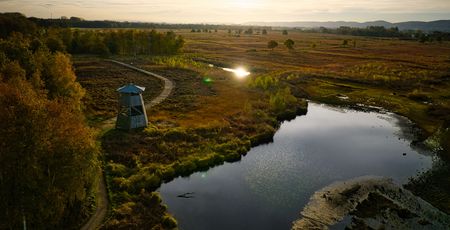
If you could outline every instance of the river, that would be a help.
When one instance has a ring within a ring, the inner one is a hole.
[[[432,154],[426,151],[412,148],[408,133],[412,124],[406,119],[390,113],[364,112],[335,107],[309,102],[307,116],[297,116],[294,120],[283,122],[274,137],[274,142],[252,148],[241,161],[214,167],[205,172],[197,172],[188,177],[179,177],[168,183],[162,185],[159,190],[164,202],[178,221],[180,229],[190,230],[231,229],[290,229],[293,221],[299,218],[299,214],[314,192],[334,182],[367,175],[382,176],[392,178],[397,183],[402,184],[407,182],[409,178],[432,167],[433,159]],[[189,198],[177,196],[189,192]]]

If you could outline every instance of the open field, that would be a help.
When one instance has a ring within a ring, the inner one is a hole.
[[[225,66],[245,66],[255,73],[268,73],[276,71],[279,77],[287,79],[291,84],[293,92],[297,91],[297,96],[305,96],[311,99],[331,103],[354,105],[358,103],[367,105],[380,106],[406,116],[415,122],[428,136],[436,132],[450,114],[450,43],[423,43],[393,39],[372,38],[291,32],[287,35],[282,35],[280,31],[269,31],[269,35],[242,35],[238,37],[230,35],[225,31],[220,31],[216,33],[193,33],[186,31],[179,31],[187,40],[185,52],[197,56],[201,60],[214,63],[221,63]],[[295,50],[289,50],[281,44],[288,38],[295,41]],[[280,45],[272,51],[266,47],[269,40],[276,40]],[[336,97],[349,96],[347,100],[341,100]],[[348,45],[343,45],[344,40],[348,41]]]
[[[186,38],[185,54],[175,56],[163,56],[113,57],[172,79],[175,84],[175,91],[165,102],[147,111],[150,123],[148,128],[127,133],[113,130],[106,133],[103,139],[103,148],[106,153],[108,182],[111,194],[113,212],[105,226],[109,228],[126,227],[132,222],[164,226],[162,219],[167,219],[164,206],[157,206],[143,212],[141,204],[158,198],[145,198],[141,189],[153,191],[163,181],[167,181],[179,175],[186,175],[226,161],[238,160],[253,145],[270,140],[280,120],[302,112],[305,107],[304,98],[326,103],[350,106],[378,106],[403,115],[412,120],[421,130],[418,141],[426,140],[431,147],[436,139],[444,146],[448,144],[449,139],[445,131],[448,126],[450,107],[449,101],[450,95],[450,44],[424,44],[408,41],[291,32],[281,36],[281,32],[269,31],[269,35],[252,35],[230,36],[225,30],[214,33],[191,33],[187,31],[177,31]],[[75,65],[80,82],[87,89],[91,102],[87,100],[87,107],[97,111],[95,115],[99,121],[115,115],[114,107],[117,96],[113,90],[122,84],[132,81],[147,88],[144,99],[148,99],[159,93],[161,85],[158,81],[104,61],[75,56]],[[448,213],[450,198],[437,195],[446,193],[445,187],[450,184],[448,179],[431,175],[423,175],[429,183],[418,180],[410,189]],[[286,86],[297,99],[293,112],[286,116],[277,112],[271,101]],[[233,74],[207,66],[208,63],[224,67],[244,67],[253,72],[248,79],[238,79]],[[296,42],[295,50],[289,50],[281,44],[289,38]],[[280,45],[272,51],[266,47],[269,40],[277,40]],[[432,192],[424,192],[424,182]],[[441,153],[444,158],[448,155],[448,148]],[[434,175],[439,175],[447,169],[443,168]],[[344,40],[349,40],[348,45],[342,45]]]
[[[74,61],[74,66],[79,83],[86,89],[87,94],[84,100],[89,120],[104,120],[116,116],[118,109],[118,92],[115,90],[124,85],[132,82],[138,85],[142,85],[146,87],[146,90],[143,95],[144,100],[149,100],[159,94],[162,89],[162,82],[159,80],[151,77],[147,77],[144,75],[101,59],[94,58],[90,57],[88,58],[76,58]]]
[[[231,74],[199,64],[191,68],[176,68],[155,63],[147,59],[131,60],[127,59],[128,63],[132,62],[137,66],[168,78],[174,82],[175,88],[170,97],[160,104],[148,110],[150,125],[147,129],[130,132],[111,130],[104,135],[102,143],[106,160],[107,180],[112,196],[113,220],[107,223],[106,228],[128,227],[131,222],[125,216],[134,215],[137,223],[156,225],[163,220],[154,217],[164,215],[164,207],[157,205],[144,212],[129,207],[131,202],[139,204],[146,201],[139,192],[143,189],[152,191],[158,187],[162,181],[167,181],[178,175],[187,175],[195,171],[228,161],[239,160],[251,146],[263,142],[270,141],[278,123],[276,119],[278,112],[272,111],[268,103],[269,95],[249,87],[246,80],[237,78]],[[134,73],[108,62],[77,57],[74,64],[78,73],[83,76],[80,81],[90,95],[97,95],[97,84],[106,82],[112,75],[114,84],[132,80],[138,84],[146,87],[150,84],[154,84],[147,76]],[[92,97],[94,101],[108,100],[110,106],[118,97],[108,85],[104,90],[110,93],[101,97]],[[304,110],[306,103],[299,99],[287,111],[294,109],[292,116]],[[96,108],[102,120],[107,119],[114,111],[103,111],[108,106]],[[149,87],[148,94],[153,95],[161,90]],[[96,84],[86,84],[86,79]],[[105,68],[112,72],[104,72]],[[147,94],[144,99],[151,98]],[[129,210],[128,214],[122,211]],[[155,218],[149,219],[149,215]]]

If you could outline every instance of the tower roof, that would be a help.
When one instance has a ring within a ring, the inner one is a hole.
[[[118,92],[121,93],[128,93],[139,94],[145,91],[145,87],[138,86],[133,84],[134,83],[130,83],[128,84],[123,86],[117,89]]]

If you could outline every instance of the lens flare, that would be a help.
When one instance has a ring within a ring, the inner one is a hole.
[[[244,78],[248,76],[249,74],[250,76],[250,72],[249,72],[243,68],[241,67],[239,67],[235,69],[228,68],[224,68],[222,69],[229,72],[233,72],[236,76],[238,78]]]

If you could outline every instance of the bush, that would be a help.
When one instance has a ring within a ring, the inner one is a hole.
[[[173,217],[166,214],[167,215],[163,216],[162,220],[162,224],[164,228],[172,229],[177,227],[177,222]]]
[[[143,199],[142,200],[144,205],[149,207],[154,206],[161,204],[162,200],[159,194],[160,193],[155,192],[151,192],[149,196],[148,194],[143,195]]]
[[[129,188],[130,186],[130,181],[127,179],[123,177],[114,177],[112,180],[112,185],[113,187],[118,189],[119,190],[125,190]]]
[[[168,166],[168,167],[163,168],[165,169],[160,170],[160,174],[159,172],[161,178],[166,181],[167,180],[168,180],[172,179],[175,175],[175,171],[172,167]]]
[[[132,187],[134,192],[141,191],[139,190],[144,189],[153,190],[159,187],[161,183],[161,180],[157,175],[146,172],[141,171],[136,174],[135,174],[128,178]]]
[[[267,75],[262,75],[257,77],[252,80],[249,84],[250,87],[257,88],[265,90],[272,90],[278,87],[279,87],[279,81],[277,78],[270,74],[265,74]]]
[[[197,167],[195,163],[191,160],[187,160],[180,162],[176,162],[174,165],[174,167],[176,174],[183,175],[188,175],[196,170]]]
[[[106,168],[106,169],[109,173],[111,176],[122,177],[126,176],[128,172],[128,168],[126,166],[119,163],[115,163],[111,161],[112,162],[107,163]]]
[[[240,154],[236,152],[232,152],[234,153],[230,153],[226,155],[224,155],[224,157],[226,162],[233,162],[241,160],[242,157],[241,154]]]
[[[296,101],[297,103],[297,98],[294,97],[291,93],[290,88],[286,87],[285,89],[281,90],[280,90],[274,94],[273,93],[270,97],[269,103],[272,110],[277,113],[283,112],[285,110],[289,107],[292,108]]]
[[[186,130],[178,128],[174,128],[169,130],[164,134],[164,139],[167,141],[171,141],[175,142],[176,141],[193,141],[197,140],[198,137],[195,134],[191,133],[187,133]]]
[[[273,50],[275,48],[279,45],[278,44],[276,41],[272,40],[270,41],[269,41],[267,46],[268,48]]]

